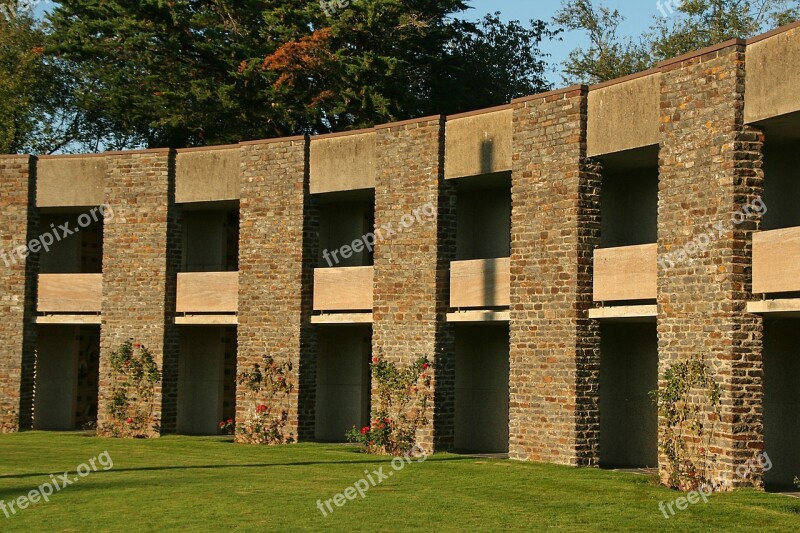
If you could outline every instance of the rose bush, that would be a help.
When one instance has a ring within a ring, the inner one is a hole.
[[[237,441],[254,444],[281,444],[294,442],[294,434],[287,429],[290,397],[294,389],[291,363],[278,364],[270,355],[263,355],[263,365],[255,364],[251,370],[239,374],[237,381],[244,398],[242,404],[246,412],[244,420],[236,424],[236,433]]]
[[[161,374],[150,351],[144,346],[130,339],[121,344],[119,348],[110,354],[109,377],[111,384],[110,400],[107,408],[111,421],[98,427],[98,432],[103,435],[108,435],[113,437],[148,438],[159,433],[159,424],[154,415],[155,409],[154,400],[156,386],[161,383]]]
[[[374,407],[371,417],[370,425],[358,429],[354,427],[346,436],[348,440],[359,444],[364,452],[383,455],[401,455],[411,452],[417,443],[417,430],[429,424],[428,413],[432,399],[431,378],[427,371],[433,367],[425,356],[408,365],[400,366],[386,361],[377,356],[372,358],[371,371]]]

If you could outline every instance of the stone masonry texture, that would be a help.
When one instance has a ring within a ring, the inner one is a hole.
[[[449,299],[449,264],[455,257],[455,195],[450,184],[444,182],[443,146],[444,120],[438,117],[379,128],[377,132],[377,153],[379,158],[375,192],[375,227],[383,232],[383,240],[379,239],[375,246],[374,269],[373,354],[398,364],[407,364],[426,354],[434,363],[432,386],[434,390],[432,424],[418,431],[418,442],[427,450],[447,450],[452,448],[454,433],[454,396],[455,380],[453,327],[445,322]],[[437,220],[431,220],[423,215],[418,220],[413,210],[421,211],[426,203],[432,204]],[[388,232],[389,225],[397,234]]]
[[[308,139],[300,139],[249,144],[241,146],[241,191],[239,259],[238,371],[251,370],[254,364],[263,364],[263,355],[270,355],[279,365],[289,361],[293,367],[291,381],[295,386],[290,402],[286,437],[290,432],[297,440],[313,439],[315,424],[314,413],[316,358],[316,332],[311,323],[314,260],[317,256],[318,211],[314,200],[309,196],[307,171]],[[251,416],[252,406],[246,404],[243,391],[237,389],[237,420],[245,420]]]
[[[592,260],[594,249],[599,243],[599,166],[586,158],[587,88],[579,87],[516,103],[513,121],[514,139],[512,179],[509,454],[511,458],[577,465],[596,465],[598,461],[599,411],[598,381],[599,375],[599,326],[587,316],[592,303]]]
[[[113,210],[114,216],[104,221],[103,288],[98,423],[98,427],[109,421],[108,404],[111,384],[109,380],[109,354],[129,338],[147,347],[152,353],[163,376],[161,385],[156,387],[153,410],[159,429],[152,434],[175,432],[177,412],[177,381],[179,346],[177,328],[174,324],[176,283],[177,272],[180,265],[180,222],[174,199],[174,154],[167,150],[111,154],[106,158],[105,201]]]
[[[722,388],[722,419],[717,428],[717,438],[710,451],[720,457],[713,477],[734,480],[736,485],[761,484],[759,471],[746,480],[736,479],[735,468],[753,457],[763,446],[762,397],[762,318],[746,313],[746,301],[751,298],[751,271],[752,233],[759,228],[759,218],[750,216],[740,224],[732,224],[732,216],[762,194],[762,132],[743,124],[745,77],[745,46],[738,43],[663,68],[661,84],[661,132],[658,240],[660,255],[682,247],[718,223],[726,228],[722,237],[717,230],[706,251],[666,269],[659,266],[658,299],[659,371],[661,376],[671,364],[695,356],[702,357],[714,370],[716,380]]]
[[[0,156],[0,225],[3,231],[0,250],[4,255],[0,262],[0,308],[2,312],[2,334],[3,342],[0,348],[0,434],[31,428],[32,422],[36,334],[36,329],[32,322],[35,312],[38,254],[21,255],[14,252],[15,247],[24,245],[37,235],[37,217],[35,207],[35,183],[34,160],[27,156]]]

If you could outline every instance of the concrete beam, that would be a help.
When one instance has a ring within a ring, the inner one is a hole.
[[[613,321],[644,322],[655,321],[657,316],[657,305],[652,305],[614,306],[595,308],[589,310],[589,318],[593,319]]]
[[[496,322],[509,322],[510,318],[510,311],[474,310],[476,311],[465,311],[449,313],[447,315],[447,322],[454,323],[473,323]]]
[[[800,317],[800,299],[778,299],[774,300],[768,300],[747,302],[747,313],[787,317]]]
[[[175,317],[174,323],[177,325],[196,326],[225,325],[234,326],[238,324],[238,317],[235,315],[188,315]]]
[[[95,315],[85,315],[63,314],[57,315],[49,315],[39,316],[35,318],[35,323],[39,325],[101,325],[101,317],[99,314]]]
[[[311,316],[311,324],[328,325],[366,324],[373,324],[373,314],[371,313],[351,313],[327,314]]]

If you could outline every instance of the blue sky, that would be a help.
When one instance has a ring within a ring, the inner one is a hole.
[[[531,19],[538,19],[549,21],[560,6],[560,0],[466,0],[473,8],[466,13],[465,18],[476,19],[487,13],[499,11],[503,20],[520,20],[526,22]],[[601,0],[595,4],[618,9],[626,19],[620,28],[620,35],[637,36],[649,28],[653,21],[653,17],[661,15],[655,0]],[[548,62],[553,70],[565,59],[571,50],[587,43],[580,32],[561,34],[562,41],[545,42],[542,47],[544,51],[551,54]],[[547,77],[557,86],[563,85],[559,72],[549,72]]]

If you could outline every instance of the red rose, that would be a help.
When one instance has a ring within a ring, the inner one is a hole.
[[[379,361],[378,357],[373,357],[372,362],[375,364],[377,364]]]
[[[256,410],[258,414],[259,413],[265,412],[267,409],[267,408],[264,404],[257,406]]]
[[[127,424],[131,424],[133,423],[133,419],[131,418],[127,418],[126,421]]]
[[[429,368],[429,364],[427,363],[423,363],[422,368],[424,370],[428,369]]]
[[[134,346],[136,348],[141,348],[141,344],[139,343],[135,343]]]
[[[421,373],[421,378],[424,379],[428,378],[427,377],[427,376],[424,372],[422,375]]]
[[[369,432],[369,426],[366,426],[361,429],[361,434],[364,435]]]
[[[228,423],[230,424],[234,422],[233,419],[228,419],[227,422]]]

